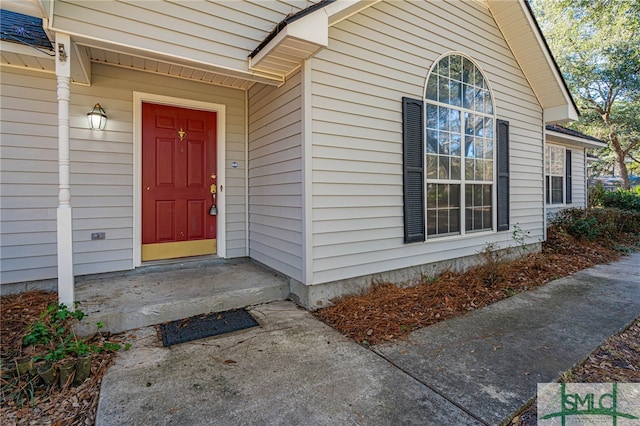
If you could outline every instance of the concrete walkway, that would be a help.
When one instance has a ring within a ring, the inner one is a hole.
[[[536,394],[536,383],[554,381],[561,373],[583,359],[609,336],[619,331],[640,314],[640,254],[635,254],[610,265],[601,265],[555,281],[541,288],[509,298],[493,305],[412,333],[406,341],[380,345],[367,349],[342,336],[290,302],[274,302],[249,309],[260,323],[260,327],[163,349],[152,327],[137,330],[133,347],[120,356],[104,377],[96,425],[341,425],[346,424],[369,425],[409,424],[432,425],[484,425],[498,424],[509,417]]]

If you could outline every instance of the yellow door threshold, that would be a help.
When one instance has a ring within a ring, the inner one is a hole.
[[[177,258],[204,255],[216,253],[216,239],[200,240],[177,242],[146,244],[142,244],[142,261]]]

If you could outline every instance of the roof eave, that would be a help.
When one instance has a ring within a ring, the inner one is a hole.
[[[559,123],[577,120],[579,116],[579,112],[558,66],[526,0],[520,0],[516,2],[506,2],[502,0],[487,0],[494,18],[537,97],[543,109],[545,123]],[[521,46],[538,47],[533,49],[529,48],[524,52]],[[525,22],[530,31],[526,31],[524,26]]]
[[[381,0],[325,0],[284,19],[274,29],[249,56],[249,69],[286,78],[291,73],[297,69],[306,60],[328,45],[328,28],[333,25],[379,2]]]
[[[585,148],[590,149],[598,149],[606,147],[608,145],[603,141],[598,141],[594,140],[566,134],[559,132],[551,130],[546,130],[546,136],[548,141],[551,142],[575,145]]]

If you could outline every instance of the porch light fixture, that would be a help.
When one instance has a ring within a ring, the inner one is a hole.
[[[107,116],[105,111],[98,102],[96,103],[92,110],[87,114],[89,126],[90,130],[102,130],[105,128],[107,120]]]

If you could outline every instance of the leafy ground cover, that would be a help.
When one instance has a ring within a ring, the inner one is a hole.
[[[0,351],[1,370],[0,375],[0,417],[5,425],[28,425],[37,424],[60,425],[94,425],[101,380],[119,348],[119,337],[101,333],[87,338],[80,338],[73,333],[72,325],[84,317],[80,309],[73,311],[57,304],[57,293],[36,291],[1,297],[0,329],[2,340]],[[49,363],[52,367],[53,377],[59,374],[61,365],[74,365],[81,356],[90,356],[89,377],[76,384],[73,381],[78,373],[72,373],[69,380],[47,384],[36,372],[37,368]],[[18,359],[32,361],[28,371],[17,372]]]

